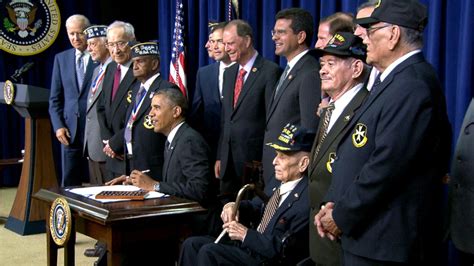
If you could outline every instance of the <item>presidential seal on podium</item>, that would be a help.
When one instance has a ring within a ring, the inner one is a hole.
[[[13,103],[15,96],[15,90],[14,85],[11,81],[7,80],[4,84],[3,90],[5,102],[6,104],[10,105]]]
[[[51,207],[50,213],[50,217],[49,222],[50,232],[54,242],[59,246],[63,246],[67,242],[69,238],[71,233],[72,219],[71,213],[69,205],[66,200],[67,199],[61,198],[57,198],[53,203]]]

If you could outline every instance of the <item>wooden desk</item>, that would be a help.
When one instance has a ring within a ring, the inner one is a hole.
[[[104,204],[61,189],[42,189],[33,196],[42,202],[48,218],[52,202],[58,197],[64,197],[70,206],[73,219],[72,232],[69,240],[65,247],[64,265],[74,265],[74,248],[76,231],[84,234],[105,243],[107,247],[107,265],[120,265],[120,260],[123,252],[140,241],[147,240],[160,240],[180,236],[181,229],[185,228],[184,221],[189,220],[187,216],[191,214],[206,211],[196,202],[171,196],[171,197],[138,201],[126,201]],[[47,265],[57,265],[57,252],[58,246],[54,243],[49,230],[49,222],[46,222],[47,254]]]

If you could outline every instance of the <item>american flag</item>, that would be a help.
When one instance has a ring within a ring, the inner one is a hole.
[[[170,64],[170,68],[169,81],[175,83],[180,89],[185,96],[187,96],[187,89],[185,69],[185,55],[183,39],[184,33],[184,16],[182,0],[176,0],[176,8],[175,25],[173,35],[172,52],[172,56]]]

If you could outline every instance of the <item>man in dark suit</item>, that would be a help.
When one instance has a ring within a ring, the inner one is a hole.
[[[368,29],[364,39],[367,49],[367,62],[377,68],[381,74],[376,80],[370,94],[348,125],[349,129],[341,138],[333,166],[332,183],[324,200],[325,204],[315,218],[319,234],[333,239],[340,238],[343,252],[343,263],[349,265],[438,265],[442,235],[442,228],[440,216],[443,194],[442,179],[448,168],[451,136],[450,127],[446,112],[445,99],[438,79],[433,68],[426,62],[421,53],[423,29],[427,21],[426,7],[415,0],[400,1],[386,0],[380,2],[369,18],[362,19],[355,22]]]
[[[153,125],[155,133],[159,133],[167,136],[167,143],[164,151],[165,155],[165,159],[161,181],[157,181],[138,170],[133,170],[130,175],[130,179],[126,182],[137,186],[145,190],[161,192],[167,194],[190,199],[203,203],[210,199],[211,185],[210,187],[211,168],[209,160],[209,147],[201,136],[185,122],[185,115],[187,111],[187,103],[185,98],[180,91],[173,88],[168,88],[156,91],[153,96],[151,104],[150,118]]]
[[[270,104],[266,116],[266,125],[264,139],[264,143],[269,142],[277,137],[286,123],[298,124],[305,128],[315,131],[319,120],[315,113],[320,100],[320,81],[318,73],[319,67],[318,61],[312,55],[308,54],[308,48],[310,47],[313,35],[313,19],[310,13],[300,8],[291,8],[277,12],[275,25],[272,34],[272,38],[275,43],[275,54],[286,57],[288,63],[276,87],[270,100]],[[273,167],[272,163],[274,155],[274,150],[264,144],[262,162],[263,164],[263,174],[265,183],[268,183],[273,176]]]
[[[307,216],[309,211],[306,170],[309,163],[309,152],[315,135],[302,128],[289,124],[283,128],[280,136],[274,139],[274,143],[267,143],[276,150],[276,157],[274,157],[275,177],[265,188],[265,193],[271,198],[266,206],[260,198],[240,202],[238,213],[234,213],[234,202],[227,203],[224,207],[221,216],[227,234],[231,241],[227,240],[214,242],[214,238],[205,236],[188,238],[183,245],[180,258],[180,265],[247,265],[260,265],[264,262],[278,258],[283,249],[283,240],[290,232],[295,244],[287,255],[297,260],[307,255],[308,245],[307,241],[308,221]],[[245,218],[259,227],[251,228],[241,223]],[[286,262],[290,265],[294,264],[294,260]]]
[[[265,59],[254,49],[252,29],[247,22],[240,20],[233,20],[226,25],[223,35],[224,48],[231,60],[237,63],[226,70],[224,74],[223,97],[221,119],[222,123],[216,162],[215,167],[215,176],[221,179],[220,192],[224,197],[224,201],[232,199],[242,185],[241,179],[245,163],[254,161],[261,161],[266,112],[273,89],[279,76],[280,70],[276,64]]]
[[[71,44],[73,48],[60,53],[55,56],[53,70],[49,103],[49,112],[53,128],[57,138],[61,144],[62,170],[62,175],[61,186],[68,186],[81,185],[83,181],[90,181],[83,179],[89,175],[86,169],[88,169],[86,159],[83,155],[83,147],[86,107],[87,103],[88,87],[90,89],[92,73],[97,64],[93,63],[89,55],[86,51],[87,43],[85,36],[84,31],[90,24],[88,19],[82,15],[73,15],[66,20],[66,29]]]
[[[472,208],[474,201],[474,161],[473,157],[474,153],[474,100],[473,98],[466,112],[459,136],[454,156],[452,162],[450,183],[449,184],[449,229],[451,238],[456,248],[459,252],[459,262],[461,266],[474,265],[474,208]]]
[[[321,118],[311,153],[311,157],[309,169],[309,190],[311,211],[310,216],[310,225],[314,225],[314,217],[318,212],[331,182],[332,164],[336,156],[336,148],[341,138],[348,129],[347,125],[353,117],[356,110],[360,107],[368,93],[364,86],[364,81],[369,70],[365,64],[366,48],[359,37],[347,32],[343,32],[335,34],[324,49],[319,50],[321,67],[320,74],[322,91],[330,97],[329,107],[324,109]],[[315,227],[311,226],[309,232],[311,261],[317,265],[341,265],[341,248],[339,243],[319,236]]]
[[[125,174],[124,149],[124,134],[123,130],[126,122],[126,113],[132,97],[132,89],[136,80],[133,74],[131,56],[130,42],[135,40],[134,29],[132,25],[128,23],[120,21],[116,21],[107,28],[107,45],[114,61],[109,64],[106,71],[103,84],[103,92],[100,96],[98,103],[97,109],[102,139],[105,145],[103,149],[104,153],[108,156],[106,163],[106,167],[108,172],[107,181],[115,177]]]
[[[127,173],[134,169],[143,170],[149,170],[149,175],[161,181],[164,159],[163,152],[166,139],[165,135],[155,133],[152,121],[149,115],[151,108],[151,98],[156,91],[166,88],[172,88],[179,89],[177,86],[163,79],[159,73],[160,67],[160,56],[157,43],[149,42],[136,44],[132,47],[133,73],[135,77],[138,81],[134,89],[132,100],[127,112],[126,118],[126,126],[124,130],[125,149],[126,151]]]
[[[106,46],[106,34],[107,26],[99,25],[89,27],[85,31],[88,44],[88,50],[93,61],[100,63],[94,70],[92,78],[92,83],[87,98],[86,121],[84,139],[84,153],[88,160],[89,165],[90,183],[93,184],[103,184],[106,173],[105,165],[106,157],[105,153],[102,151],[103,147],[102,139],[100,136],[100,127],[97,115],[97,101],[102,91],[102,87],[105,71],[109,63],[112,61],[108,50]]]
[[[194,128],[202,135],[209,145],[211,149],[211,160],[215,161],[215,156],[219,139],[221,123],[221,108],[223,80],[224,72],[233,62],[230,61],[229,57],[225,51],[225,47],[222,38],[224,28],[226,24],[225,22],[217,24],[212,27],[211,34],[210,47],[213,52],[213,57],[217,62],[198,69],[196,80],[196,86],[194,92],[189,121]]]

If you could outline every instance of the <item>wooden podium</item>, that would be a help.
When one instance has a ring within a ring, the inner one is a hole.
[[[48,111],[49,90],[43,88],[21,84],[15,84],[8,81],[4,82],[0,82],[0,103],[9,104],[25,119],[25,152],[20,181],[13,205],[6,223],[4,227],[21,235],[33,234],[45,232],[45,225],[46,213],[38,200],[31,197],[42,188],[57,188],[58,184],[56,176],[52,151],[51,128]]]

